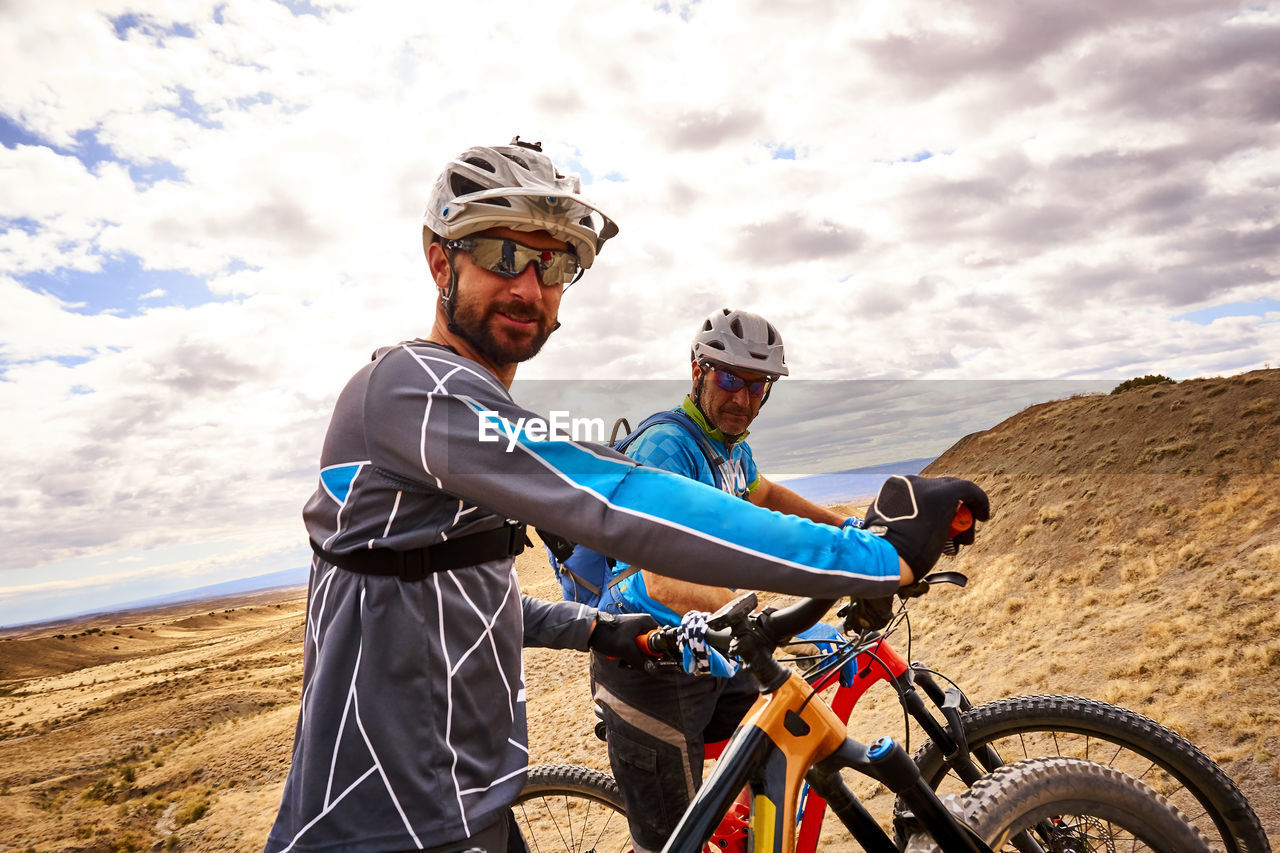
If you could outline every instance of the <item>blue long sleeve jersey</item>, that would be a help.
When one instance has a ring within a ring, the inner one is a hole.
[[[634,564],[667,566],[670,575],[701,583],[828,597],[891,595],[898,585],[898,558],[889,544],[860,530],[841,530],[761,509],[685,477],[643,466],[603,446],[546,437],[545,420],[515,404],[505,387],[482,366],[434,344],[414,340],[380,350],[339,395],[323,448],[319,486],[303,511],[307,532],[324,549],[339,554],[370,548],[415,549],[500,526],[508,518],[529,522]],[[576,603],[538,601],[520,595],[511,557],[432,575],[417,582],[347,572],[316,557],[311,568],[305,637],[303,690],[291,768],[266,851],[373,851],[427,847],[470,836],[498,820],[523,785],[528,756],[521,645],[585,650],[594,611]]]

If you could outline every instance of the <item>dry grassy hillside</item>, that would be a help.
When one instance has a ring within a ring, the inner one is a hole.
[[[964,685],[984,700],[1026,691],[1071,692],[1132,707],[1179,730],[1218,760],[1246,791],[1273,839],[1280,833],[1280,691],[1280,606],[1280,370],[1143,387],[1116,394],[1076,398],[1033,406],[988,431],[968,436],[932,464],[925,474],[966,476],[982,484],[992,497],[996,517],[982,528],[978,543],[954,564],[972,578],[966,591],[943,588],[912,607],[919,654],[949,673],[965,673]]]
[[[973,580],[966,590],[944,587],[912,605],[913,656],[953,676],[979,701],[1026,692],[1075,693],[1128,705],[1180,730],[1219,760],[1245,789],[1272,838],[1280,837],[1280,694],[1280,612],[1273,600],[1280,589],[1280,370],[1042,404],[957,444],[926,472],[972,477],[990,491],[997,511],[974,547],[949,567],[963,569]],[[0,639],[0,851],[258,851],[269,829],[288,765],[301,676],[302,592],[297,590],[164,610],[118,614],[73,627],[41,629]],[[607,766],[603,745],[593,737],[583,655],[531,649],[526,658],[532,760]],[[877,687],[862,700],[849,728],[862,741],[903,731],[902,714],[889,691]],[[559,591],[539,549],[521,556],[516,565],[527,593],[554,599]],[[862,782],[854,786],[876,814],[886,815],[892,796]]]

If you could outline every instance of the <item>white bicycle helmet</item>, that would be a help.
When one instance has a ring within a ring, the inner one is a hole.
[[[700,363],[710,363],[777,377],[788,375],[782,339],[774,326],[762,317],[753,313],[725,308],[709,314],[692,341],[691,360]]]
[[[545,231],[575,247],[582,269],[589,268],[604,242],[618,233],[618,226],[596,206],[579,195],[579,177],[561,175],[548,156],[541,152],[541,143],[521,143],[517,135],[508,146],[472,147],[448,163],[435,183],[424,216],[424,227],[445,239],[455,239],[500,225],[520,231]]]

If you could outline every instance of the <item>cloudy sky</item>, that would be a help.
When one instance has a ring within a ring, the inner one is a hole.
[[[0,0],[0,406],[7,487],[1,492],[0,625],[44,616],[81,600],[107,602],[305,563],[299,509],[314,486],[320,441],[336,391],[376,346],[427,332],[432,312],[418,235],[428,187],[446,159],[470,145],[536,139],[622,227],[588,275],[565,296],[561,329],[521,377],[567,380],[680,379],[698,318],[725,304],[763,312],[784,331],[793,376],[809,380],[935,380],[875,385],[867,406],[827,421],[833,468],[938,453],[961,433],[990,426],[1026,403],[1011,392],[987,410],[960,402],[965,418],[932,416],[936,446],[875,441],[903,422],[883,415],[901,386],[922,411],[974,396],[918,393],[954,380],[1057,380],[1092,388],[1153,371],[1179,378],[1233,373],[1280,362],[1280,6],[1199,1],[767,2],[356,2]],[[773,401],[773,418],[809,421],[814,412]],[[816,469],[784,455],[762,467]]]

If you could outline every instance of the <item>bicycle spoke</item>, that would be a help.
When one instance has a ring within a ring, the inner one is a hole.
[[[564,786],[538,792],[526,792],[513,806],[513,814],[530,853],[621,853],[630,847],[630,838],[624,811],[616,799],[616,788],[610,789],[611,779],[595,771],[573,766],[544,766],[531,771],[531,784],[543,787]]]
[[[531,832],[523,834],[530,836],[525,839],[527,843],[531,843],[533,847],[533,853],[541,853],[541,848],[538,842],[537,836]],[[532,822],[529,817],[528,813],[523,802],[517,804],[523,819],[523,826],[531,826]]]

